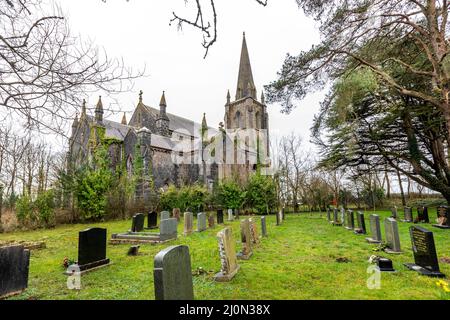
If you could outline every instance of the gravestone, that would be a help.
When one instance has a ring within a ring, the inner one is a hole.
[[[160,223],[160,241],[165,241],[175,239],[177,238],[177,230],[178,222],[176,218],[171,218],[163,220]]]
[[[385,225],[385,233],[387,248],[384,250],[388,253],[401,253],[400,240],[398,226],[397,221],[393,218],[387,218],[384,223]]]
[[[342,224],[342,223],[339,219],[339,212],[337,208],[335,208],[333,212],[333,219],[332,224],[335,226],[341,226]]]
[[[10,246],[0,247],[0,298],[5,298],[14,295],[22,293],[28,286],[29,265],[30,259],[30,251],[25,249],[22,245]]]
[[[197,232],[202,232],[206,230],[206,213],[205,213],[202,212],[197,214]]]
[[[250,232],[252,244],[256,245],[260,243],[260,237],[257,228],[255,220],[252,218],[249,219],[250,228]]]
[[[215,226],[215,218],[213,214],[210,214],[208,217],[208,227],[210,228],[214,228]]]
[[[345,210],[343,206],[340,211],[340,221],[341,225],[344,225],[345,221]]]
[[[78,259],[77,263],[79,267],[82,272],[96,268],[105,266],[109,264],[110,260],[106,258],[107,230],[102,228],[91,228],[79,232],[78,255]]]
[[[179,208],[174,208],[172,212],[173,218],[176,218],[177,220],[177,222],[179,222],[181,218],[181,213]]]
[[[385,258],[380,257],[377,261],[377,269],[381,272],[396,272],[394,268],[393,269],[393,264],[392,260]]]
[[[239,209],[233,209],[233,213],[236,220],[240,219],[239,218],[239,216],[240,212]]]
[[[437,209],[437,224],[434,224],[433,226],[438,228],[445,229],[450,229],[450,211],[448,206],[439,206]]]
[[[157,227],[157,213],[155,211],[151,211],[153,212],[148,213],[147,218],[147,229],[156,229]]]
[[[404,222],[409,222],[409,223],[413,222],[413,218],[412,209],[411,207],[404,207],[404,220],[401,221]]]
[[[374,214],[373,214],[371,215],[370,216],[370,222],[371,238],[366,238],[366,240],[370,243],[381,243],[382,239],[381,235],[380,220],[378,215]]]
[[[139,245],[135,245],[130,247],[127,253],[128,256],[137,256],[139,254],[139,250],[140,246]]]
[[[439,265],[434,240],[433,233],[430,231],[420,226],[410,226],[410,233],[412,244],[412,248],[414,256],[415,263],[408,263],[404,265],[410,269],[418,272],[423,275],[434,277],[445,277],[445,275],[440,272]]]
[[[392,218],[397,219],[398,217],[398,211],[396,206],[395,206],[391,208],[391,216]]]
[[[235,243],[232,236],[232,229],[228,227],[220,231],[217,235],[218,242],[219,248],[219,253],[221,264],[221,271],[214,276],[214,281],[222,282],[231,281],[238,271],[240,267],[237,262],[237,258],[235,248]]]
[[[329,222],[333,221],[331,219],[331,215],[330,208],[327,208],[327,221]]]
[[[417,222],[427,223],[431,222],[429,221],[428,208],[424,206],[421,206],[417,208]]]
[[[264,216],[262,217],[261,218],[261,229],[262,235],[263,237],[267,237],[267,232],[266,217]]]
[[[344,227],[348,230],[352,230],[353,231],[355,226],[354,225],[354,212],[352,210],[348,210],[347,213],[347,220],[346,227]]]
[[[154,259],[154,277],[155,299],[158,300],[193,300],[194,296],[191,265],[191,261],[188,246],[181,245],[177,246],[171,246],[159,252]]]
[[[247,260],[251,257],[253,253],[252,250],[252,244],[251,237],[250,224],[249,219],[244,219],[246,220],[241,220],[240,225],[241,234],[242,250],[237,254],[238,259]]]
[[[144,230],[144,226],[145,218],[144,214],[140,213],[136,213],[132,218],[132,221],[131,232],[140,232]]]
[[[281,210],[281,216],[283,222],[285,219],[285,209],[284,206]]]
[[[192,233],[193,231],[193,213],[189,212],[185,212],[184,215],[184,235],[188,235]]]
[[[172,218],[170,216],[170,212],[166,211],[162,211],[161,214],[161,220],[164,220]]]
[[[224,216],[223,209],[218,209],[217,212],[217,224],[223,224],[224,222]]]
[[[355,233],[358,234],[366,234],[365,218],[364,213],[360,212],[358,212],[357,215],[357,223],[358,227],[355,229]]]
[[[232,221],[234,220],[233,213],[233,209],[228,209],[228,221]]]

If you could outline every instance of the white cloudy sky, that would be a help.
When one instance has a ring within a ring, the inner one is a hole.
[[[235,94],[243,30],[245,31],[252,65],[253,73],[259,96],[262,88],[276,78],[276,73],[280,69],[286,53],[296,54],[300,51],[309,49],[311,45],[320,41],[316,23],[305,16],[293,0],[269,0],[269,5],[264,8],[252,0],[216,0],[218,15],[218,41],[211,49],[207,58],[203,60],[204,50],[201,45],[201,33],[186,26],[181,32],[174,26],[168,26],[172,11],[179,13],[193,13],[184,6],[184,0],[165,1],[161,0],[107,0],[107,4],[99,0],[59,0],[61,7],[67,16],[73,33],[92,40],[101,47],[112,57],[122,57],[128,65],[138,69],[145,66],[149,76],[136,81],[134,90],[119,97],[122,109],[127,112],[128,120],[137,102],[139,89],[144,91],[144,103],[154,106],[158,105],[162,90],[165,90],[169,112],[194,120],[201,121],[202,115],[206,112],[208,124],[216,128],[223,119],[224,107],[228,88],[233,98]],[[300,133],[308,142],[313,116],[318,110],[322,94],[309,95],[291,115],[281,115],[279,106],[273,105],[269,106],[270,125],[273,135],[284,135],[294,131]],[[91,97],[88,102],[92,108],[98,97]],[[122,115],[116,114],[108,118],[118,120]],[[111,101],[104,100],[105,105]]]

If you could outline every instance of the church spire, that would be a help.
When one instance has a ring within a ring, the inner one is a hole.
[[[121,124],[126,125],[127,125],[126,113],[124,111],[122,119]]]
[[[239,71],[237,87],[236,96],[236,100],[238,100],[247,97],[252,97],[256,100],[256,93],[252,72],[248,50],[245,35],[245,31],[243,34],[243,39],[241,53]]]
[[[102,99],[100,95],[99,98],[95,111],[95,118],[97,123],[102,123],[103,121],[103,115],[104,111],[103,108]]]

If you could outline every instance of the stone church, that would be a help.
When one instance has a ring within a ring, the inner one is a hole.
[[[86,102],[83,102],[80,118],[76,117],[73,123],[67,160],[72,169],[79,167],[91,159],[96,146],[101,142],[107,142],[111,166],[113,170],[119,165],[125,165],[129,175],[133,174],[133,163],[137,153],[141,155],[144,169],[143,185],[136,192],[145,196],[150,187],[158,189],[174,184],[178,186],[185,184],[202,183],[211,188],[214,183],[229,178],[244,182],[252,173],[256,172],[259,163],[267,160],[269,156],[268,148],[269,140],[267,132],[269,123],[263,92],[258,102],[246,40],[244,32],[243,38],[236,94],[233,102],[229,90],[226,98],[224,122],[220,124],[218,129],[208,127],[205,113],[200,123],[170,113],[170,105],[163,91],[158,109],[144,103],[142,90],[139,95],[139,101],[129,122],[124,115],[120,123],[104,119],[103,103],[100,96],[93,116],[86,113]],[[256,133],[257,139],[249,139],[248,132]]]

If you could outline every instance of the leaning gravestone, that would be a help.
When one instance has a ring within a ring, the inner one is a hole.
[[[192,233],[193,231],[193,213],[189,212],[185,212],[184,215],[184,235],[188,235]]]
[[[191,265],[191,261],[188,246],[181,245],[179,246],[171,246],[159,252],[154,259],[154,277],[155,299],[158,300],[193,300],[194,296]]]
[[[217,224],[223,224],[224,222],[224,216],[223,209],[218,209],[217,212]]]
[[[177,220],[177,222],[179,222],[181,218],[180,214],[181,216],[180,209],[178,208],[174,208],[172,212],[173,216],[173,218],[176,218]]]
[[[364,213],[360,212],[358,212],[357,215],[357,222],[358,226],[355,230],[355,233],[358,234],[366,234],[365,218]]]
[[[242,251],[238,253],[237,258],[238,256],[238,259],[246,260],[250,259],[253,253],[252,250],[252,244],[251,237],[250,224],[249,219],[241,220],[240,226],[241,232]]]
[[[420,226],[410,226],[410,233],[415,263],[408,263],[404,265],[410,269],[418,272],[423,275],[434,277],[446,277],[443,273],[440,272],[439,265],[434,240],[433,233],[430,231]]]
[[[79,267],[81,272],[109,265],[110,260],[106,258],[107,230],[102,228],[91,228],[79,232],[78,257],[77,263]]]
[[[401,221],[404,222],[409,222],[409,223],[413,222],[413,218],[412,209],[411,207],[404,207],[404,220]]]
[[[266,218],[264,215],[262,218],[261,216],[261,229],[262,235],[263,237],[267,237],[267,233]]]
[[[162,211],[161,214],[161,220],[171,219],[170,218],[170,212],[166,211]]]
[[[438,228],[445,229],[450,229],[450,211],[448,206],[439,206],[437,209],[437,224],[434,224],[433,226]]]
[[[428,223],[429,223],[429,221],[428,208],[424,206],[420,206],[422,207],[418,207],[417,210],[418,215],[417,218],[417,222]]]
[[[398,211],[396,206],[395,206],[391,208],[391,217],[395,219],[397,219],[398,215]]]
[[[388,253],[401,253],[400,240],[398,226],[397,221],[393,218],[387,218],[384,223],[385,225],[385,233],[387,248],[384,250]]]
[[[197,232],[202,232],[206,230],[206,213],[205,213],[202,212],[197,214]]]
[[[260,237],[257,228],[256,224],[253,218],[251,218],[249,219],[250,233],[252,244],[256,245],[260,243]]]
[[[169,218],[171,219],[166,219],[161,221],[160,224],[160,241],[164,241],[176,239],[177,237],[177,230],[178,222],[176,218]]]
[[[29,265],[30,257],[30,251],[24,249],[23,245],[12,246],[0,247],[0,299],[8,297],[22,293],[28,286]]]
[[[221,262],[221,271],[214,276],[214,281],[222,282],[231,281],[238,271],[240,267],[237,262],[237,258],[235,248],[235,243],[232,236],[232,229],[228,227],[220,231],[217,235],[218,242],[219,248],[219,254]]]
[[[381,235],[380,222],[379,216],[375,214],[371,214],[373,215],[370,215],[370,222],[371,238],[366,238],[366,240],[370,243],[381,243],[382,239]]]
[[[233,213],[233,209],[228,209],[228,221],[232,221],[234,220]]]
[[[344,227],[348,230],[354,230],[354,212],[352,210],[348,210],[347,213],[347,220],[346,227]]]
[[[147,229],[156,229],[157,227],[157,213],[155,211],[151,211],[153,212],[148,213],[147,218]]]
[[[210,214],[208,217],[208,227],[210,228],[214,228],[215,226],[215,219],[213,214]]]
[[[144,226],[145,218],[144,214],[140,213],[138,213],[132,217],[132,221],[131,232],[140,232],[144,230]]]

